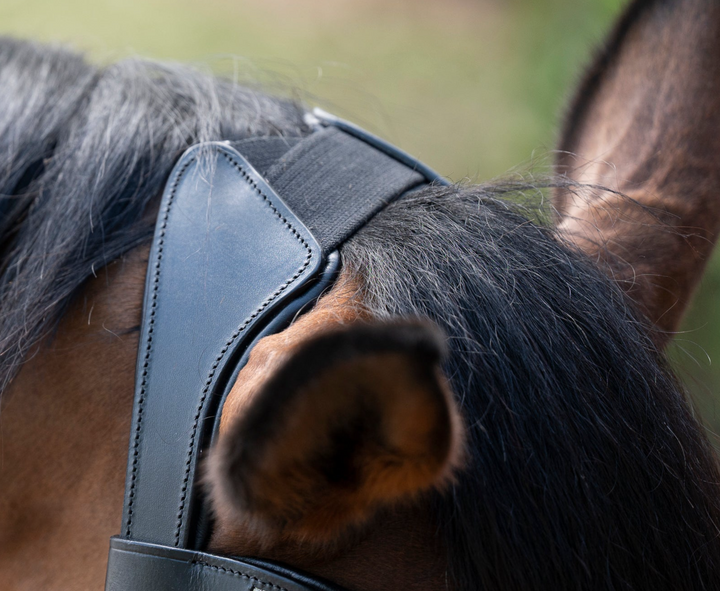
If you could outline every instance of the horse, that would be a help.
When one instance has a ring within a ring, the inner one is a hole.
[[[216,520],[207,548],[217,553],[277,560],[355,591],[398,589],[714,589],[720,582],[720,479],[716,456],[661,351],[683,314],[719,231],[720,7],[712,0],[636,0],[626,11],[577,92],[560,138],[557,176],[544,183],[508,181],[477,185],[430,185],[389,204],[341,247],[341,273],[334,286],[285,330],[258,341],[223,406],[218,443],[206,457],[203,480]],[[133,59],[98,69],[71,51],[10,39],[0,40],[0,272],[0,383],[2,387],[0,486],[0,580],[4,589],[97,590],[104,580],[108,537],[119,533],[134,377],[148,254],[160,194],[175,162],[190,145],[211,140],[238,142],[258,136],[303,137],[309,133],[303,105],[183,67]],[[554,192],[556,214],[515,199],[541,185]]]

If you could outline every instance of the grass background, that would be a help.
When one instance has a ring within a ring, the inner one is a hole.
[[[233,0],[0,0],[0,33],[69,44],[102,63],[137,55],[164,60],[189,62],[243,80],[261,81],[271,89],[287,92],[353,120],[399,145],[453,180],[487,180],[529,168],[547,172],[563,107],[584,65],[624,6],[624,0]],[[670,354],[711,430],[720,433],[717,403],[720,398],[720,319],[716,304],[720,286],[720,260],[714,260]]]

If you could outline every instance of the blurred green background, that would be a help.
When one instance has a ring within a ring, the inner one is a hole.
[[[107,62],[134,55],[187,62],[243,80],[260,81],[272,90],[288,93],[353,120],[400,145],[452,179],[485,180],[530,169],[547,173],[563,107],[585,64],[624,5],[622,0],[239,0],[0,0],[0,33],[68,44],[88,53],[92,60]],[[720,392],[720,318],[715,311],[720,287],[720,261],[714,261],[670,354],[712,432],[720,432],[720,417],[717,408]]]

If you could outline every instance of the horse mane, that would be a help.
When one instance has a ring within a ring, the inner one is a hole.
[[[434,500],[457,589],[706,589],[720,579],[719,506],[718,472],[714,456],[691,411],[682,389],[654,345],[649,330],[620,289],[585,256],[566,247],[553,228],[529,221],[538,211],[524,209],[509,199],[528,187],[509,183],[460,188],[428,188],[388,206],[344,248],[345,260],[364,281],[362,300],[377,317],[418,316],[430,318],[448,334],[450,354],[446,369],[468,427],[468,469],[460,473],[450,496]]]
[[[417,316],[430,318],[446,332],[450,352],[445,370],[463,410],[468,432],[467,466],[448,490],[430,497],[449,564],[449,587],[457,589],[705,589],[720,579],[720,481],[713,454],[678,384],[623,292],[586,258],[569,248],[532,208],[523,208],[513,198],[534,187],[519,183],[424,188],[388,206],[341,249],[344,265],[361,281],[363,303],[376,317]],[[303,107],[182,66],[130,60],[99,69],[69,51],[2,38],[0,54],[0,266],[0,386],[6,386],[35,346],[48,335],[89,275],[152,236],[152,209],[176,159],[189,145],[208,140],[237,140],[260,135],[304,135]]]
[[[47,334],[85,279],[128,250],[149,238],[154,222],[141,223],[149,205],[160,193],[175,161],[191,144],[215,140],[238,140],[261,135],[299,135],[308,132],[300,106],[179,65],[131,59],[101,69],[89,64],[80,56],[67,50],[4,38],[0,40],[0,85],[2,96],[0,122],[0,296],[3,305],[0,317],[0,391],[4,390],[30,348]]]

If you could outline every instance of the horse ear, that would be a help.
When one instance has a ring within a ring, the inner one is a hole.
[[[460,460],[462,443],[461,421],[440,366],[445,341],[436,327],[425,323],[407,322],[353,324],[314,336],[294,348],[281,367],[265,380],[242,415],[223,433],[210,461],[209,477],[215,510],[232,518],[268,546],[280,541],[334,542],[346,530],[363,524],[382,508],[414,497],[420,492],[445,485]]]
[[[635,1],[618,24],[607,46],[588,73],[575,98],[560,141],[557,170],[574,181],[610,188],[587,191],[573,187],[556,190],[555,201],[560,217],[559,226],[580,248],[603,263],[659,329],[658,341],[662,345],[679,324],[683,312],[700,277],[720,229],[720,4],[715,0]]]

